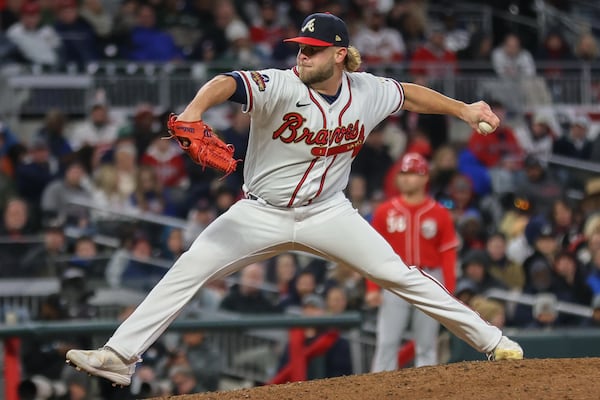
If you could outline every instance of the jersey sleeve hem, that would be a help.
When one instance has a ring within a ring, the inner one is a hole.
[[[402,84],[397,81],[393,79],[392,80],[398,89],[400,96],[399,104],[398,105],[392,112],[392,114],[393,114],[401,110],[404,103],[404,98],[405,100],[404,94],[404,90]]]
[[[246,74],[242,71],[234,71],[237,73],[242,77],[246,91],[247,95],[247,102],[244,111],[247,112],[251,112],[253,108],[254,102],[252,91],[250,84],[250,82]]]

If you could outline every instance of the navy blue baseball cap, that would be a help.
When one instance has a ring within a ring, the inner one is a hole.
[[[348,47],[349,43],[349,36],[347,27],[343,20],[333,14],[327,13],[316,13],[306,17],[302,24],[299,36],[293,38],[285,39],[284,42],[295,42],[311,46],[329,47],[328,46]]]

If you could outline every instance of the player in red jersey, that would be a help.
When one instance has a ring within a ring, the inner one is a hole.
[[[402,157],[400,170],[397,176],[397,184],[401,194],[383,203],[375,210],[372,225],[390,244],[394,250],[408,265],[417,267],[443,284],[450,293],[454,291],[455,281],[456,248],[459,245],[450,212],[427,194],[427,185],[429,178],[429,169],[427,161],[418,153],[407,153]],[[410,321],[416,345],[415,354],[415,366],[432,365],[437,364],[437,340],[439,329],[439,323],[389,291],[382,291],[376,284],[369,282],[367,288],[367,301],[373,305],[379,305],[377,321],[377,345],[372,367],[373,372],[393,370],[398,369],[397,358],[398,348]]]

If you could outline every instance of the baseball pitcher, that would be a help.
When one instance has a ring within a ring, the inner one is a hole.
[[[350,45],[346,23],[329,13],[318,13],[306,17],[298,37],[286,40],[299,43],[296,66],[286,70],[237,71],[217,76],[203,86],[181,114],[168,122],[171,133],[194,160],[205,166],[222,169],[226,174],[236,167],[230,147],[219,142],[202,118],[206,110],[227,100],[243,104],[243,110],[251,115],[250,136],[244,168],[244,191],[246,195],[205,229],[100,350],[70,350],[66,360],[81,370],[106,378],[119,385],[128,385],[142,354],[164,331],[201,287],[208,282],[232,274],[247,265],[292,250],[305,251],[354,268],[379,285],[399,296],[442,323],[452,332],[478,350],[495,359],[523,358],[522,348],[455,299],[435,280],[418,268],[405,264],[388,243],[353,208],[343,193],[349,177],[351,163],[372,128],[389,115],[403,109],[424,113],[448,114],[460,118],[475,129],[482,120],[497,128],[499,121],[485,102],[466,104],[424,87],[356,71],[360,65],[360,53]]]

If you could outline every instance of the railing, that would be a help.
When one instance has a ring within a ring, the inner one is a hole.
[[[319,327],[352,328],[359,327],[362,321],[359,313],[345,313],[337,315],[318,317],[304,317],[292,315],[235,316],[214,318],[187,320],[178,319],[169,327],[169,331],[180,332],[201,330],[219,332],[217,344],[223,353],[226,363],[223,373],[265,383],[272,371],[248,368],[248,360],[241,360],[240,355],[264,345],[267,351],[275,351],[274,346],[280,346],[288,339],[284,331],[273,331],[295,327]],[[8,400],[18,400],[17,387],[20,380],[19,349],[19,338],[36,337],[47,337],[84,334],[89,335],[109,335],[119,326],[117,321],[92,321],[78,320],[76,321],[46,322],[33,322],[25,324],[0,325],[0,338],[4,339],[4,349],[5,353],[4,366],[5,389],[3,399]],[[264,328],[262,332],[256,329]]]
[[[6,105],[11,110],[0,110],[0,114],[18,111],[21,116],[42,116],[50,107],[59,107],[68,114],[83,116],[87,112],[96,92],[102,89],[113,107],[132,109],[137,103],[146,102],[165,108],[178,107],[187,104],[204,82],[219,72],[242,68],[238,65],[189,63],[176,65],[170,64],[107,63],[98,64],[84,72],[61,73],[23,68],[3,72],[6,89],[12,93],[11,97],[21,104],[17,108],[14,103]],[[577,62],[549,63],[537,62],[541,86],[545,85],[554,103],[573,104],[586,104],[597,103],[599,99],[600,64],[593,64]],[[430,85],[448,95],[466,101],[476,100],[486,95],[493,95],[501,88],[510,99],[509,105],[516,101],[528,106],[536,106],[535,102],[525,102],[528,93],[519,88],[519,84],[497,78],[490,64],[462,62],[458,66],[458,71],[440,74]],[[411,81],[408,63],[366,65],[365,70],[404,81]],[[562,71],[560,76],[544,79],[544,70],[557,68]]]

